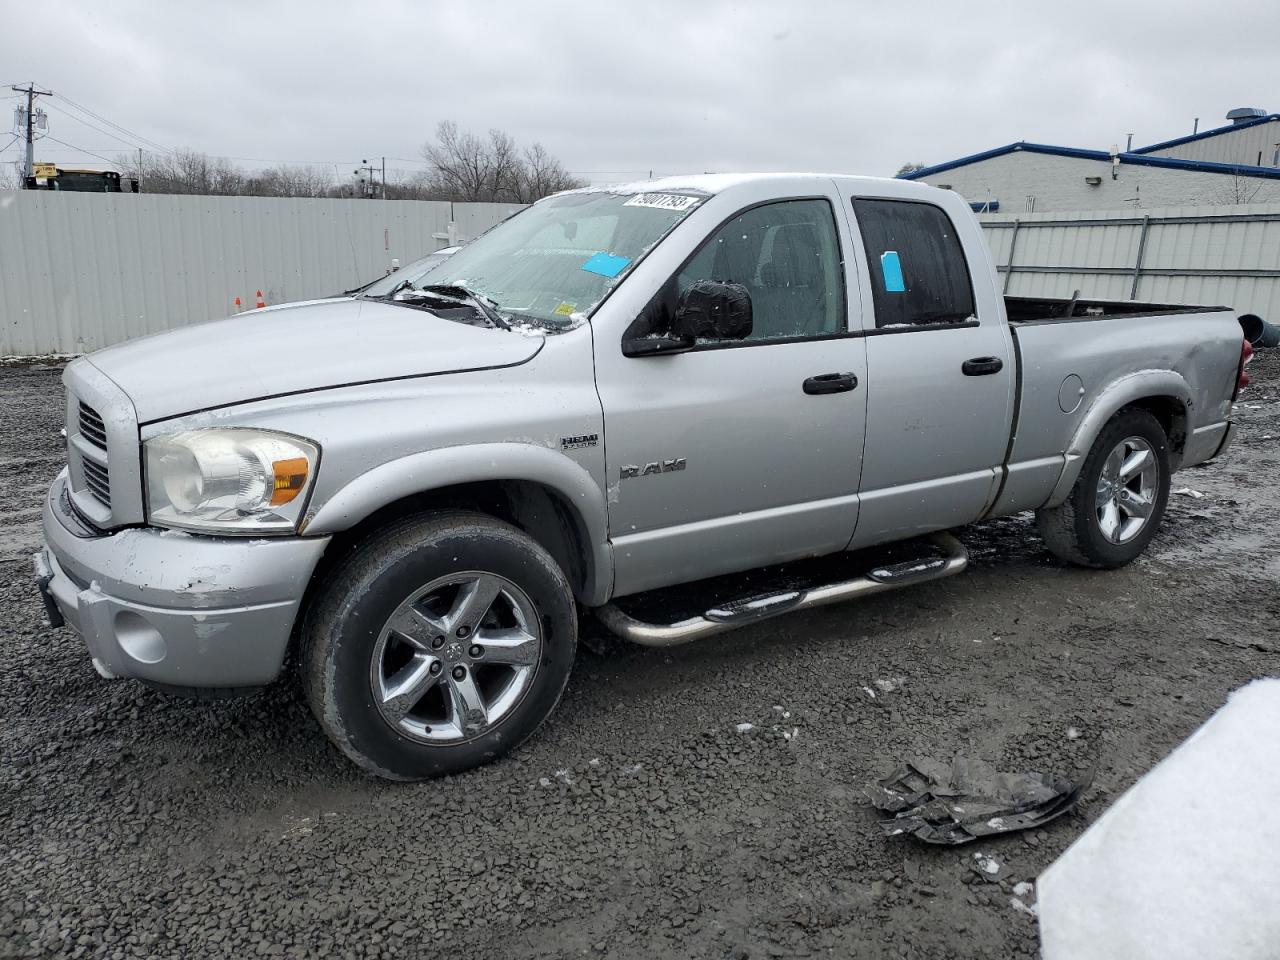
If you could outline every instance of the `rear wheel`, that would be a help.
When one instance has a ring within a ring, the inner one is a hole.
[[[1120,411],[1104,428],[1091,449],[1067,501],[1056,507],[1037,511],[1037,525],[1049,549],[1063,560],[1088,567],[1113,568],[1127,564],[1142,553],[1157,531],[1166,506],[1170,484],[1168,440],[1159,422],[1145,410],[1131,408]]]
[[[425,515],[400,522],[360,545],[330,576],[305,624],[304,677],[312,710],[334,743],[351,759],[379,776],[409,780],[466,770],[507,752],[528,737],[552,711],[564,688],[573,660],[577,634],[576,611],[567,578],[545,550],[520,530],[483,515],[455,512]]]

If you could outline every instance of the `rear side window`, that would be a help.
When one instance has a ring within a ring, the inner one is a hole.
[[[975,313],[973,290],[967,263],[952,221],[941,208],[922,202],[858,198],[852,202],[869,263],[877,327],[958,323],[972,319]]]

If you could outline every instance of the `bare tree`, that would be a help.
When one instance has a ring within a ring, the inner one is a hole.
[[[307,165],[283,165],[258,173],[248,178],[244,190],[248,195],[283,197],[324,197],[335,186],[333,173],[326,168]]]
[[[437,127],[434,141],[425,145],[422,154],[430,167],[426,177],[426,192],[431,198],[463,201],[531,202],[551,193],[583,185],[538,143],[521,151],[512,137],[501,130],[491,129],[486,139],[461,129],[452,121],[442,121]]]
[[[1240,175],[1240,171],[1235,171],[1211,194],[1211,202],[1216,205],[1238,205],[1252,203],[1263,189],[1264,182],[1259,178]]]
[[[582,181],[565,170],[559,160],[551,156],[540,143],[535,143],[524,151],[521,175],[517,181],[515,198],[518,202],[529,203],[548,195],[567,189],[572,189],[585,185]]]
[[[334,174],[326,167],[303,165],[282,165],[253,173],[247,172],[226,158],[214,157],[195,151],[183,149],[168,153],[147,153],[121,156],[124,177],[136,177],[143,192],[151,193],[296,197],[318,197],[333,195],[335,184]]]

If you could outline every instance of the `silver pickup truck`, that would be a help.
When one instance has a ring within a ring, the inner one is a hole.
[[[99,673],[188,693],[229,694],[271,683],[294,658],[318,722],[346,756],[383,777],[414,779],[466,769],[512,749],[544,722],[566,687],[584,609],[624,638],[653,646],[679,643],[791,611],[956,574],[966,565],[965,549],[945,531],[986,518],[1034,510],[1047,548],[1068,562],[1102,568],[1124,565],[1145,550],[1163,517],[1172,471],[1213,458],[1232,440],[1231,410],[1250,350],[1230,309],[1004,297],[977,220],[957,194],[904,181],[813,174],[690,177],[556,194],[509,218],[424,277],[369,295],[242,315],[102,350],[65,370],[68,467],[54,481],[42,514],[46,544],[34,561],[51,620],[79,632]],[[757,589],[664,619],[661,588],[810,557],[874,558],[830,581]],[[863,549],[901,541],[886,559]]]

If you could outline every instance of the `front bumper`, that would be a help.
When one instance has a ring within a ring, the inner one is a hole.
[[[150,528],[129,528],[105,535],[80,522],[67,497],[67,474],[64,470],[52,484],[42,512],[45,547],[34,556],[37,585],[69,625],[84,638],[96,668],[107,677],[131,677],[178,687],[249,687],[269,683],[279,672],[302,597],[329,538],[240,538],[199,536]]]

